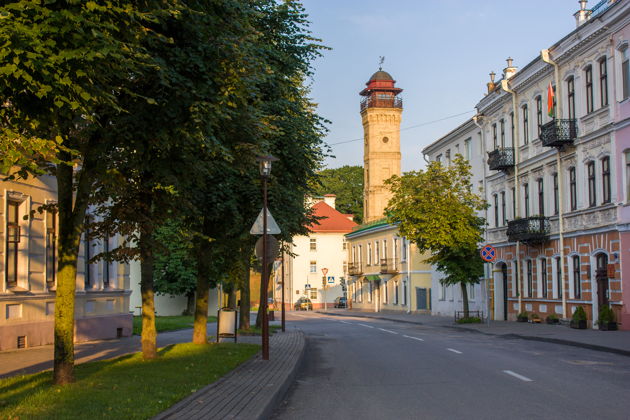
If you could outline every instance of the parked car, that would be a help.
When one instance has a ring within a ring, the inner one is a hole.
[[[345,297],[337,297],[335,300],[334,307],[337,308],[347,308],[347,298]]]
[[[296,302],[294,306],[295,310],[312,310],[313,306],[311,300],[305,297],[300,297]]]

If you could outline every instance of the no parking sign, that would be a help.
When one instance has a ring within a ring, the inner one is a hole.
[[[490,245],[486,245],[481,249],[480,254],[482,259],[486,262],[491,262],[495,260],[496,256],[496,249]]]

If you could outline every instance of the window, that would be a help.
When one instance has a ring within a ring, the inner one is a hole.
[[[562,266],[561,267],[562,262],[561,257],[556,257],[556,280],[557,284],[558,296],[560,298],[562,298],[563,293],[563,289]]]
[[[533,282],[532,261],[533,260],[527,260],[527,268],[526,266],[527,272],[527,294],[525,294],[529,297],[533,296],[532,290]]]
[[[498,144],[497,129],[497,125],[495,122],[493,125],[492,123],[492,128],[493,140],[494,150],[498,149]]]
[[[397,305],[399,304],[399,287],[398,282],[395,282],[394,285],[394,304]]]
[[[530,184],[526,183],[523,185],[524,195],[524,208],[525,218],[529,217],[529,206],[530,202],[529,197],[529,185]]]
[[[512,146],[513,148],[516,143],[515,138],[515,133],[514,116],[514,112],[510,113],[510,119],[511,137],[510,137],[512,144]]]
[[[469,160],[471,159],[472,153],[472,143],[471,138],[469,138],[464,141],[465,155],[466,159]]]
[[[369,243],[367,245],[367,264],[368,266],[372,264],[372,245],[373,244]]]
[[[543,180],[544,179],[540,178],[537,180],[538,200],[538,214],[539,216],[543,216],[545,215],[544,202],[544,185]]]
[[[103,288],[109,288],[110,284],[110,264],[108,260],[103,260]],[[108,254],[110,250],[109,245],[109,237],[107,234],[106,236],[103,240],[103,252]]]
[[[502,220],[502,224],[504,227],[507,223],[506,205],[505,198],[505,192],[503,191],[499,194],[501,194],[501,200]]]
[[[17,287],[18,283],[18,249],[21,233],[19,223],[19,202],[8,201],[7,218],[6,251],[6,280],[7,288]]]
[[[317,288],[311,288],[310,291],[310,299],[316,300],[318,297],[317,292]]]
[[[535,100],[536,101],[536,105],[537,127],[537,132],[538,138],[540,138],[543,122],[543,109],[542,98],[541,96],[537,96]]]
[[[317,242],[316,238],[310,238],[310,251],[316,251],[317,249]]]
[[[623,96],[622,101],[630,97],[630,54],[627,44],[622,52],[622,94]]]
[[[343,238],[342,241],[342,250],[347,250],[347,242],[345,238]]]
[[[603,196],[602,203],[609,203],[611,200],[611,195],[610,172],[610,157],[605,157],[601,160],[602,168],[602,178]]]
[[[630,202],[630,151],[625,151],[625,155],[626,163],[625,167],[626,169],[626,202]]]
[[[606,57],[602,57],[599,61],[600,79],[600,105],[603,107],[608,105],[608,89],[607,70],[607,66]]]
[[[310,261],[310,273],[317,273],[317,265],[316,261]]]
[[[401,259],[402,261],[406,261],[407,255],[407,242],[405,238],[402,238],[401,245]]]
[[[556,216],[559,212],[559,191],[558,178],[558,174],[554,172],[553,177],[553,187],[554,207],[554,213]]]
[[[383,303],[386,304],[388,303],[388,282],[383,282]]]
[[[504,148],[505,146],[505,124],[504,119],[501,119],[500,122],[500,140],[501,148]]]
[[[587,183],[588,187],[589,205],[591,207],[596,205],[596,195],[595,172],[595,163],[591,161],[587,163],[587,174],[588,178]]]
[[[593,110],[594,101],[593,100],[593,89],[592,70],[592,66],[589,65],[585,70],[585,77],[586,109],[587,113],[591,113]]]
[[[398,251],[398,238],[394,236],[393,240],[392,257],[394,261],[394,265],[398,264],[397,263]]]
[[[520,278],[519,271],[519,265],[518,260],[513,262],[513,276],[515,285],[514,290],[515,294],[514,292],[513,296],[519,296],[520,292],[520,285],[519,276]]]
[[[362,245],[359,245],[358,248],[358,262],[360,266],[362,263]]]
[[[494,206],[494,226],[497,227],[499,226],[499,211],[498,196],[497,194],[493,194]]]
[[[576,178],[576,171],[574,166],[569,169],[569,190],[570,206],[571,210],[577,210],[577,201]]]
[[[407,282],[405,281],[403,281],[403,300],[402,304],[403,306],[407,305]]]
[[[382,258],[387,259],[388,257],[388,252],[387,241],[385,238],[383,241],[383,247]]]
[[[469,284],[469,289],[468,294],[469,300],[474,300],[475,298],[475,285],[473,284]]]
[[[380,263],[380,245],[379,241],[376,241],[375,244],[375,259],[374,263],[375,265],[379,265]]]
[[[542,299],[543,298],[547,298],[548,296],[547,274],[547,263],[546,258],[542,258],[540,261],[540,266],[541,272],[539,277],[541,282]]]
[[[441,162],[442,158],[442,154],[440,154],[436,156],[435,161],[440,162]]]
[[[573,275],[574,291],[574,295],[576,299],[581,298],[581,290],[580,267],[580,257],[576,254],[573,258]]]
[[[512,213],[513,219],[516,219],[517,216],[516,211],[516,194],[515,187],[512,187],[511,191],[512,193]]]
[[[368,303],[370,303],[372,302],[373,294],[373,286],[371,281],[369,281],[368,284]]]
[[[572,76],[567,79],[568,104],[568,115],[569,119],[575,119],[575,98],[574,77]]]
[[[56,211],[47,210],[46,213],[46,282],[48,287],[50,288],[54,286],[56,278],[56,239],[57,235],[56,224]]]
[[[528,119],[528,108],[527,104],[526,104],[522,106],[523,120],[523,142],[525,145],[528,144],[529,140]],[[517,147],[517,143],[515,142],[513,147]]]

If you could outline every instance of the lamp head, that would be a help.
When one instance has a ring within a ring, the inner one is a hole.
[[[259,166],[260,174],[262,177],[267,178],[270,176],[272,166],[272,162],[279,160],[279,159],[271,155],[264,155],[266,156],[261,156],[257,157],[257,161],[259,162]]]

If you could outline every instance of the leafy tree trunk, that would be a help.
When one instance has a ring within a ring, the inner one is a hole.
[[[469,317],[469,304],[468,300],[467,283],[463,282],[460,282],[460,284],[462,292],[462,299],[463,303],[464,317],[467,318]]]
[[[250,329],[250,255],[248,254],[243,255],[244,262],[243,281],[240,290],[240,311],[239,318],[240,316],[239,324],[240,328],[245,329]]]
[[[154,284],[153,276],[154,262],[154,258],[152,246],[152,233],[144,232],[139,239],[139,244],[141,264],[141,279],[142,317],[142,325],[141,340],[143,357],[146,361],[157,357],[157,333],[155,323]]]
[[[207,344],[207,330],[208,310],[209,288],[209,278],[208,261],[209,255],[207,242],[203,240],[199,240],[196,245],[197,251],[197,284],[193,331],[193,338],[192,340],[194,344]]]

